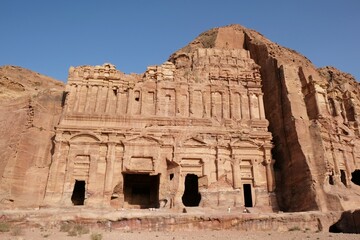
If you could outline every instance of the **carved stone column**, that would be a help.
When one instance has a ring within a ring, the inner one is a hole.
[[[272,145],[270,144],[266,144],[264,147],[264,160],[263,164],[265,165],[266,171],[267,186],[268,192],[273,192],[275,189],[275,176],[273,166],[275,162],[276,161],[272,159],[271,152]]]
[[[60,203],[63,192],[63,188],[64,182],[63,174],[66,163],[66,158],[68,154],[69,148],[66,142],[56,141],[55,143],[56,145],[51,166],[49,171],[49,175],[46,190],[44,202],[45,205],[55,205]]]
[[[95,113],[99,112],[100,107],[101,103],[101,99],[102,99],[101,97],[103,86],[99,85],[101,86],[98,86],[98,88],[95,104]]]
[[[332,156],[334,164],[334,168],[335,176],[338,177],[340,174],[339,164],[336,156],[335,155],[335,147],[334,149],[333,144],[331,141],[331,148]],[[338,178],[336,178],[337,181]]]
[[[230,112],[231,110],[229,109],[230,105],[229,101],[230,96],[228,91],[224,91],[223,93],[222,91],[222,118],[230,118]]]
[[[234,154],[234,150],[231,146],[230,158],[231,156],[232,163],[231,167],[232,166],[233,184],[233,188],[236,189],[240,189],[241,187],[241,171],[240,167],[241,159],[237,158]]]
[[[273,166],[275,162],[275,161],[271,159],[266,159],[268,160],[265,160],[267,184],[268,192],[273,192],[275,189],[275,182]]]
[[[76,155],[72,154],[67,157],[65,165],[64,177],[63,179],[62,198],[61,203],[65,206],[70,206],[72,205],[71,198],[72,191],[71,186],[72,185],[71,180],[73,172],[73,168],[75,156]]]
[[[251,160],[252,168],[253,185],[254,187],[258,187],[260,185],[259,182],[259,160],[255,158]]]
[[[347,150],[342,150],[341,153],[342,151],[342,155],[345,167],[346,173],[346,186],[348,187],[351,185],[349,184],[351,181],[351,170],[348,162],[347,161],[346,153],[344,152]]]
[[[112,91],[112,85],[108,85],[110,86],[107,86],[107,91],[105,101],[106,99],[105,106],[105,113],[109,113],[110,111],[110,107],[112,102],[111,99],[112,101],[112,96],[110,91]]]
[[[263,95],[261,92],[258,96],[259,105],[258,103],[259,108],[259,112],[260,118],[261,120],[265,120],[266,119],[264,109]]]
[[[256,93],[252,92],[251,91],[248,95],[249,106],[250,112],[250,119],[259,119],[259,115],[260,113],[258,107],[259,109],[258,101],[259,101]]]
[[[87,87],[87,91],[85,105],[84,111],[85,113],[89,113],[90,111],[91,103],[90,99],[92,96],[91,97],[93,90],[93,89],[91,85],[88,85]]]
[[[113,189],[113,174],[114,170],[115,152],[115,143],[108,143],[107,149],[106,162],[106,169],[104,187],[104,203],[107,204],[105,205],[110,204],[111,197]]]
[[[241,94],[241,113],[242,119],[250,119],[250,115],[249,113],[250,109],[249,102],[249,98],[247,94],[245,93],[246,94]]]
[[[80,95],[81,84],[80,86],[78,85],[75,86],[76,90],[75,95],[75,100],[74,105],[72,109],[73,109],[73,112],[77,112],[79,107]]]
[[[211,99],[210,87],[206,87],[204,90],[202,96],[203,94],[203,101],[204,113],[203,113],[205,118],[210,118],[211,116],[211,101],[210,97]]]
[[[233,185],[234,189],[240,189],[241,187],[241,174],[240,165],[241,159],[233,159],[232,165],[233,175]]]

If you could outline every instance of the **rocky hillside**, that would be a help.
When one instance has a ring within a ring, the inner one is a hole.
[[[0,142],[0,173],[1,177],[0,186],[0,203],[3,207],[26,206],[38,206],[42,200],[45,188],[49,165],[51,160],[52,139],[54,135],[54,127],[58,122],[61,111],[61,106],[64,84],[60,82],[40,74],[20,67],[10,66],[2,66],[0,69],[0,131],[1,135]]]

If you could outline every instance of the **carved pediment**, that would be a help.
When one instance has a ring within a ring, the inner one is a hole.
[[[190,138],[186,140],[183,143],[183,145],[188,146],[206,146],[207,144],[203,141],[196,138]]]
[[[127,143],[131,144],[148,145],[161,144],[161,141],[158,139],[152,137],[146,136],[142,136],[138,137],[132,138],[126,141]]]
[[[231,144],[231,146],[235,147],[250,148],[256,148],[260,147],[253,141],[249,140],[244,140],[238,139],[234,141]]]

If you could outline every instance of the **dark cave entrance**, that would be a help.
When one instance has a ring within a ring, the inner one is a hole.
[[[71,200],[74,205],[84,205],[85,195],[85,181],[81,180],[75,180],[75,182],[72,197],[71,195]]]
[[[356,171],[352,172],[352,176],[351,181],[355,184],[359,186],[360,186],[360,170],[354,170]]]
[[[159,175],[152,176],[148,174],[124,174],[124,201],[131,205],[132,205],[136,208],[137,207],[142,209],[147,208],[159,208]]]
[[[243,188],[244,200],[245,207],[253,207],[252,195],[251,184],[243,184]]]
[[[198,176],[194,174],[187,174],[185,178],[185,189],[184,193],[182,197],[182,201],[185,206],[190,207],[194,207],[199,206],[199,204],[201,200],[201,194],[199,193],[198,182]]]

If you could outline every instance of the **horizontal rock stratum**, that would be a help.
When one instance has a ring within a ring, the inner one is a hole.
[[[0,208],[36,207],[43,206],[51,207],[81,205],[92,207],[133,208],[182,208],[187,206],[212,207],[244,207],[267,211],[337,211],[357,208],[360,196],[359,84],[353,77],[332,67],[316,68],[307,58],[292,50],[277,45],[255,31],[236,25],[212,29],[199,35],[195,40],[175,53],[162,65],[148,67],[145,73],[126,75],[109,63],[97,66],[70,67],[66,88],[60,82],[18,67],[6,66],[0,68],[0,127],[2,135],[0,142]]]

